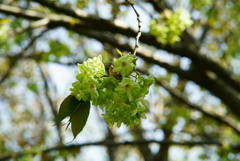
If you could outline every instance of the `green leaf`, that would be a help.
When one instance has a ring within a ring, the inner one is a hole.
[[[76,97],[72,95],[70,95],[64,99],[60,106],[59,113],[57,117],[57,119],[56,124],[57,124],[67,117],[71,115],[78,106],[84,102],[82,101],[78,101],[80,100],[76,99]]]
[[[119,56],[123,56],[122,52],[116,48],[116,51],[121,55]]]
[[[75,139],[78,134],[82,131],[85,125],[89,115],[90,107],[90,101],[87,101],[83,102],[80,106],[79,104],[77,108],[71,116],[70,119],[72,131],[74,137],[73,141]]]
[[[38,87],[36,82],[31,82],[27,84],[27,88],[33,92],[36,93],[38,92]]]

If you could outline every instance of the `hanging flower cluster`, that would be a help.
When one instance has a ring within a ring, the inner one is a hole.
[[[99,56],[88,60],[82,64],[78,64],[79,73],[76,75],[77,81],[72,84],[71,93],[73,95],[79,100],[88,101],[92,101],[92,104],[100,107],[104,112],[104,106],[106,110],[106,114],[103,114],[105,117],[109,127],[112,127],[115,122],[119,128],[122,122],[123,123],[128,126],[131,126],[139,124],[141,118],[146,118],[144,111],[149,106],[148,102],[144,97],[148,94],[149,88],[153,84],[154,79],[151,75],[147,78],[139,75],[139,73],[135,72],[135,65],[136,59],[134,55],[130,55],[122,56],[118,59],[114,59],[114,67],[112,66],[110,67],[109,76],[105,76],[105,68],[102,62],[102,57],[100,54]]]

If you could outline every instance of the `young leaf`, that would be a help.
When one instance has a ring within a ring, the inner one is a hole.
[[[116,51],[121,55],[119,56],[123,56],[122,52],[116,48]]]
[[[80,102],[78,99],[77,100],[75,96],[71,95],[70,95],[64,99],[60,106],[59,113],[57,117],[57,119],[56,124],[57,124],[67,117],[71,115],[73,112],[78,106],[78,105],[83,103],[82,99]]]
[[[90,105],[90,101],[87,101],[83,102],[80,106],[79,104],[77,108],[74,112],[70,117],[70,119],[72,131],[74,137],[73,141],[76,137],[82,130],[85,125],[89,115]]]

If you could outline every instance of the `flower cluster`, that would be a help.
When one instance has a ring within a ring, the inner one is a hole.
[[[191,21],[191,16],[187,11],[182,8],[178,8],[174,13],[170,10],[165,9],[163,13],[161,14],[161,18],[156,20],[151,20],[150,25],[150,33],[158,38],[163,44],[167,44],[169,42],[172,44],[176,42],[180,41],[180,37],[179,37],[186,28],[191,26],[193,23],[192,19]]]
[[[120,127],[122,122],[123,124],[132,126],[140,123],[140,118],[146,118],[144,111],[149,106],[148,101],[144,98],[149,91],[149,87],[153,84],[154,79],[151,75],[147,78],[139,75],[139,73],[135,72],[135,65],[136,59],[134,55],[130,55],[122,56],[118,59],[114,59],[114,67],[111,65],[108,76],[104,75],[105,73],[105,68],[103,64],[101,54],[100,56],[90,59],[82,64],[78,64],[79,74],[76,74],[77,81],[73,83],[70,91],[72,91],[71,95],[73,95],[79,100],[88,101],[92,101],[92,104],[100,107],[104,112],[104,106],[106,110],[106,114],[103,114],[105,117],[109,127],[112,127],[114,123],[117,123],[117,126]]]

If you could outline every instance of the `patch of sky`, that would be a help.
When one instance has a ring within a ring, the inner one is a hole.
[[[150,102],[150,109],[149,109],[151,113],[155,113],[156,111],[155,106],[154,108],[154,103],[157,101],[159,96],[157,95],[154,86],[153,88],[153,84],[149,89],[149,93],[147,94],[145,98],[149,101],[147,102]]]
[[[155,11],[153,5],[152,4],[140,1],[139,2],[139,3],[144,10],[146,15],[147,14],[148,16],[148,14],[153,15],[154,15]]]
[[[202,147],[192,147],[188,153],[188,160],[190,161],[194,161],[192,160],[196,161],[200,161],[203,160],[199,158],[199,155],[204,154],[204,151]]]
[[[151,116],[152,118],[151,114],[148,113],[146,114],[147,118],[146,119],[142,119],[142,128],[147,131],[151,131],[155,129],[156,129],[156,124],[152,121]]]
[[[94,52],[99,52],[103,50],[104,48],[102,44],[103,43],[101,43],[98,41],[94,39],[86,39],[84,42],[84,47],[93,51]],[[93,55],[96,56],[97,56],[97,54]]]
[[[129,129],[130,128],[125,125],[125,124],[121,124],[120,128],[117,129],[117,134],[120,135],[124,135],[128,133]]]
[[[43,39],[38,39],[38,41],[36,41],[36,50],[45,52],[49,52],[50,50],[50,49],[49,45],[47,41]]]
[[[11,119],[10,115],[11,117],[11,110],[10,110],[11,108],[2,100],[0,100],[0,131],[4,134],[5,134],[11,131],[11,128],[8,127],[12,127]]]
[[[41,161],[41,156],[40,155],[36,155],[33,157],[33,161]]]
[[[198,20],[202,17],[201,12],[197,10],[193,10],[191,16],[192,14],[192,19],[194,20]]]
[[[235,59],[234,57],[231,61],[231,65],[233,66],[233,72],[236,74],[240,74],[240,53],[237,53],[235,57]]]
[[[145,130],[144,135],[145,139],[148,140],[154,140],[154,131],[153,130],[149,131],[151,130],[147,131],[149,130]]]
[[[203,92],[201,92],[201,90],[199,86],[193,82],[192,81],[188,81],[185,87],[184,91],[188,94],[190,94],[189,99],[192,103],[197,103],[202,98],[203,94]]]
[[[153,135],[153,139],[157,141],[163,141],[165,136],[163,130],[162,129],[158,129],[156,130],[155,130]]]
[[[10,50],[12,54],[11,55],[13,56],[17,54],[21,51],[21,47],[19,45],[13,44],[15,45],[12,45]]]
[[[27,28],[30,24],[31,23],[27,20],[22,20],[21,25],[23,28]]]
[[[76,0],[60,0],[60,4],[67,4],[65,3],[75,4]]]
[[[122,20],[128,24],[129,24],[130,27],[137,31],[138,29],[138,23],[136,15],[134,11],[131,6],[128,7],[128,11],[127,15],[124,16]],[[143,33],[144,32],[148,32],[149,30],[149,23],[151,19],[149,15],[140,7],[136,4],[135,7],[139,14],[140,14],[140,18],[142,22],[141,24],[142,28]],[[126,6],[120,6],[120,10],[122,11],[126,10]]]
[[[9,140],[9,142],[6,142],[5,145],[6,149],[10,149],[14,151],[12,152],[20,152],[22,149],[18,144],[17,140],[13,139]]]
[[[180,60],[180,67],[184,70],[186,71],[189,70],[190,66],[192,62],[191,59],[190,59],[186,57],[181,57]]]
[[[192,135],[187,133],[182,133],[182,138],[187,141],[191,141],[192,137]]]
[[[70,66],[61,65],[56,63],[48,63],[47,65],[49,72],[51,80],[56,84],[57,93],[61,96],[66,95],[68,95],[65,93],[70,93],[69,90],[71,86],[75,79],[75,75],[77,70],[77,66],[72,67]]]
[[[69,36],[68,30],[64,29],[66,28],[60,27],[58,28],[57,28],[53,30],[52,30],[49,32],[48,33],[46,36],[46,37],[54,40],[58,40],[59,42],[67,44],[70,47],[76,46],[74,45],[74,41]]]
[[[141,159],[138,153],[134,152],[133,153],[132,151],[131,156],[127,157],[129,158],[124,159],[124,161],[139,161]]]
[[[221,100],[218,98],[212,95],[210,92],[206,91],[205,91],[203,95],[206,102],[215,106],[217,106],[221,104]]]
[[[112,10],[112,5],[110,4],[106,4],[102,5],[98,5],[99,16],[98,14],[98,16],[105,19],[110,19],[112,17],[111,8]]]
[[[77,156],[77,158],[80,160],[95,161],[104,161],[108,160],[107,149],[102,147],[94,146],[90,146],[88,147],[82,147],[81,150],[81,154],[80,152]]]
[[[136,64],[136,68],[140,68],[143,67],[144,63],[144,59],[140,58],[141,57],[136,56],[137,60]]]
[[[185,150],[181,147],[171,146],[173,147],[170,147],[168,151],[169,151],[169,155],[167,156],[169,156],[169,160],[174,161],[186,161],[186,154]],[[196,161],[195,159],[194,161]]]
[[[191,114],[190,115],[191,119],[196,120],[202,117],[203,114],[201,112],[197,111],[191,111]]]
[[[177,133],[181,132],[184,128],[186,123],[185,119],[181,117],[178,117],[177,119],[177,123],[173,128],[173,132]]]
[[[155,77],[165,77],[167,74],[167,70],[166,69],[161,67],[157,65],[152,65],[149,70],[151,74]]]
[[[91,1],[88,6],[87,8],[83,8],[82,10],[89,14],[96,14],[96,2],[98,1]]]
[[[160,148],[160,145],[157,143],[150,143],[148,146],[153,154],[157,154]]]
[[[204,29],[203,27],[199,27],[194,29],[194,33],[193,34],[196,39],[200,39],[203,33]]]
[[[233,153],[229,153],[228,155],[228,159],[233,160],[235,156]]]
[[[28,6],[28,2],[26,1],[19,1],[19,4],[21,8],[26,9]]]
[[[172,54],[170,54],[166,51],[162,50],[156,50],[154,53],[154,58],[155,56],[158,60],[159,59],[168,63],[171,63],[175,60],[173,59],[180,57]]]
[[[173,73],[170,81],[170,87],[172,88],[176,88],[178,84],[179,75],[178,77],[178,75],[174,73],[174,75]]]

